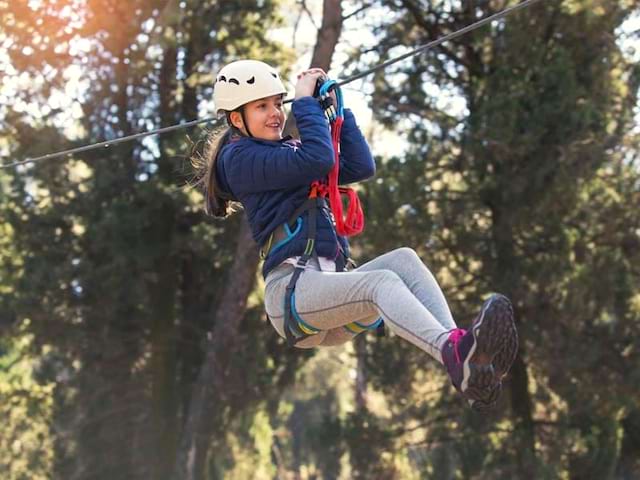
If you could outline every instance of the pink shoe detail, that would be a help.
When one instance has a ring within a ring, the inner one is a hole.
[[[448,341],[451,341],[453,345],[457,363],[461,363],[460,353],[458,347],[459,347],[459,343],[462,338],[465,334],[467,330],[460,328],[456,328],[450,332],[448,337]]]

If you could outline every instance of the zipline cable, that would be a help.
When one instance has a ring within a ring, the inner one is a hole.
[[[160,134],[196,125],[196,124],[215,121],[218,117],[207,118],[174,125],[147,132],[142,132],[128,136],[75,148],[45,155],[8,164],[0,165],[0,168],[7,168],[64,156],[96,149],[103,147],[109,147],[112,145],[122,143],[151,135]]]
[[[337,82],[340,87],[407,58],[416,55],[474,30],[508,15],[518,10],[523,9],[541,0],[524,0],[523,2],[503,10],[435,40],[404,54],[382,63],[370,69]],[[217,120],[217,117],[208,117],[150,131],[135,134],[123,137],[75,148],[11,163],[0,165],[0,169],[4,169],[56,158],[109,146],[153,135],[161,134],[176,130],[190,127],[202,123],[207,123]],[[287,99],[284,103],[291,103],[294,99]]]
[[[399,61],[422,52],[430,49],[448,41],[456,38],[494,21],[506,16],[513,12],[527,7],[541,0],[525,0],[525,1],[496,13],[492,15],[444,36],[434,41],[430,42],[411,51],[382,63],[370,69],[337,82],[341,86],[366,76]]]

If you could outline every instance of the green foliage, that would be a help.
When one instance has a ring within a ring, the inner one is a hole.
[[[638,347],[640,237],[638,141],[633,132],[639,68],[626,60],[615,40],[622,22],[632,14],[633,2],[585,1],[545,2],[374,75],[372,105],[376,119],[409,144],[406,153],[378,159],[378,177],[363,188],[368,230],[353,243],[361,262],[399,246],[412,246],[438,278],[460,326],[467,326],[487,292],[500,289],[514,299],[521,340],[520,367],[512,372],[497,411],[486,416],[473,415],[451,386],[440,365],[397,337],[368,337],[356,356],[350,346],[313,352],[289,350],[263,318],[260,293],[254,292],[216,407],[207,478],[522,478],[632,478],[640,474]],[[1,468],[6,478],[168,478],[185,415],[232,262],[241,215],[222,223],[203,219],[200,194],[184,186],[192,170],[180,166],[188,152],[183,132],[0,173],[0,402],[6,425],[0,436]],[[285,73],[293,56],[267,34],[283,24],[275,1],[71,2],[42,0],[37,11],[27,2],[0,2],[0,60],[12,63],[6,77],[24,82],[18,91],[0,90],[0,150],[6,158],[17,159],[204,116],[209,108],[214,72],[226,61],[250,55],[279,65]],[[347,21],[374,31],[375,43],[365,56],[358,50],[341,68],[345,74],[395,55],[394,46],[415,47],[496,11],[500,2],[373,1],[381,16],[366,10]],[[365,393],[353,380],[356,369],[365,377]],[[355,11],[365,3],[349,2]]]
[[[483,477],[512,478],[523,468],[550,478],[597,469],[603,479],[614,475],[620,427],[599,429],[595,435],[588,425],[609,421],[618,426],[620,408],[637,409],[629,372],[634,350],[629,340],[637,329],[632,305],[637,295],[638,273],[632,267],[636,254],[638,218],[629,208],[638,194],[638,163],[628,164],[634,149],[626,149],[638,85],[635,68],[623,58],[612,33],[631,11],[622,3],[576,2],[570,10],[566,5],[540,5],[401,65],[378,80],[372,106],[388,126],[407,125],[408,131],[395,130],[412,142],[406,156],[387,160],[379,172],[382,179],[366,185],[369,239],[366,250],[371,256],[404,243],[415,248],[441,281],[456,318],[464,326],[488,291],[502,291],[514,299],[527,371],[516,371],[495,422],[504,422],[505,431],[491,448],[478,441],[478,424],[467,417],[456,427],[465,434],[450,438],[453,429],[429,415],[425,437],[436,443],[439,437],[448,438],[446,448],[459,463],[454,469],[465,478],[482,471]],[[457,7],[445,12],[430,2],[422,2],[423,9],[411,7],[415,2],[383,2],[390,12],[378,50],[384,59],[389,46],[419,44],[470,22],[471,7]],[[409,377],[407,364],[415,352],[390,353],[391,348],[373,346],[371,384],[387,386],[386,395],[411,393],[398,382]],[[452,92],[462,95],[467,111],[445,112],[439,98]],[[580,441],[587,446],[569,458],[556,455]],[[621,392],[612,396],[602,391],[602,378],[612,379],[606,389]],[[425,471],[435,466],[435,457],[423,465]],[[407,112],[411,114],[412,125],[402,121]]]
[[[240,216],[223,224],[204,220],[200,194],[184,186],[192,171],[179,165],[190,152],[183,131],[57,161],[48,161],[2,173],[2,235],[0,259],[2,324],[21,324],[27,317],[34,350],[49,349],[57,352],[46,377],[59,387],[47,411],[60,434],[52,437],[46,474],[60,478],[169,478],[183,417],[190,398],[190,390],[203,361],[204,341],[212,327],[220,292],[231,265]],[[275,1],[215,2],[163,2],[140,0],[122,3],[98,1],[76,2],[33,2],[18,9],[1,1],[3,60],[15,81],[20,76],[33,80],[1,111],[2,141],[12,159],[18,159],[204,116],[212,95],[213,73],[224,63],[239,57],[255,56],[286,68],[290,52],[267,37],[268,31],[282,24]],[[261,398],[245,383],[233,398],[242,398],[235,409],[222,409],[221,426]],[[272,370],[291,371],[267,356],[269,351],[253,349],[252,368],[261,378],[273,373],[256,365],[276,365]],[[76,122],[68,120],[74,108],[83,112]],[[50,112],[35,118],[26,113],[25,103],[31,111]],[[48,103],[66,105],[64,109],[49,109]],[[46,9],[46,15],[35,15],[38,7]]]
[[[54,460],[52,422],[54,382],[40,381],[38,377],[39,364],[46,361],[47,352],[43,351],[39,356],[34,356],[31,347],[34,338],[27,333],[28,321],[21,328],[17,328],[13,337],[0,341],[0,410],[3,420],[3,431],[0,437],[0,470],[6,480],[43,480],[49,477]]]

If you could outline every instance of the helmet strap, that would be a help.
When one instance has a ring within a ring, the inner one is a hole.
[[[248,136],[253,138],[253,136],[250,131],[248,125],[245,115],[244,105],[240,107],[240,111],[245,129],[248,135]]]
[[[242,130],[234,125],[231,119],[231,112],[227,110],[226,115],[227,122],[230,128],[236,133],[241,136],[246,136]],[[233,111],[238,111],[241,115],[245,129],[249,137],[253,138],[253,136],[249,130],[248,126],[244,112],[244,105]]]

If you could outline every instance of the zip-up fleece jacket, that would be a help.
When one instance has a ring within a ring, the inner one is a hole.
[[[317,99],[310,97],[300,97],[292,103],[292,109],[300,136],[300,142],[286,138],[278,141],[263,140],[250,137],[236,137],[221,149],[218,158],[216,172],[219,185],[243,205],[249,222],[254,240],[261,246],[266,243],[271,233],[279,226],[289,221],[292,213],[307,200],[310,184],[314,181],[324,179],[334,166],[334,151],[326,119]],[[339,185],[343,185],[367,179],[375,174],[375,164],[368,145],[357,125],[353,113],[345,108],[341,137]],[[337,235],[330,211],[324,207],[317,212],[315,246],[317,255],[334,259],[338,270],[342,270],[349,253],[347,238]],[[272,250],[265,260],[262,271],[265,279],[270,270],[287,258],[302,255],[307,241],[308,211],[301,216],[301,226],[291,240]]]

